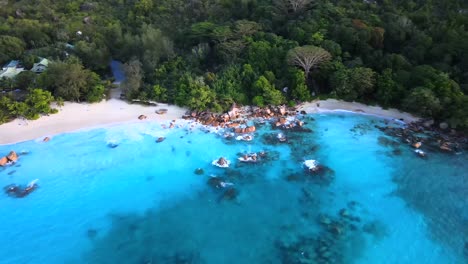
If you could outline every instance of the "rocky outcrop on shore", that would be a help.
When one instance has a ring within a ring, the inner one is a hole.
[[[238,134],[252,133],[256,131],[256,127],[247,125],[248,120],[256,120],[260,122],[273,121],[274,126],[278,128],[287,129],[295,127],[302,127],[304,123],[300,120],[296,120],[295,117],[298,113],[295,107],[278,106],[270,106],[262,108],[258,107],[248,106],[239,108],[234,104],[228,112],[219,114],[206,111],[199,112],[195,111],[189,111],[181,118],[186,119],[193,120],[207,126],[218,128],[229,129]]]
[[[436,151],[448,153],[455,153],[468,150],[468,136],[462,131],[458,131],[452,130],[448,132],[442,128],[437,127],[425,121],[420,121],[416,122],[410,123],[403,127],[383,126],[375,126],[387,135],[399,138],[402,142],[411,146],[416,149],[424,148],[432,151]]]
[[[3,166],[1,167],[8,165],[8,164],[16,162],[18,160],[18,156],[16,152],[14,151],[9,151],[11,152],[7,155],[1,158],[0,159],[0,166]]]

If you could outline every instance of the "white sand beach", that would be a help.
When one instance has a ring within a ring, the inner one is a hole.
[[[304,103],[298,106],[298,111],[304,111],[308,113],[315,113],[335,111],[348,111],[363,114],[373,115],[385,118],[394,119],[398,119],[406,123],[414,122],[419,120],[419,118],[409,113],[403,112],[397,109],[389,108],[391,109],[384,109],[378,106],[371,106],[360,103],[354,102],[349,102],[333,99],[329,99],[325,100],[316,100],[311,102]]]
[[[108,100],[93,104],[66,102],[64,106],[59,108],[59,113],[47,116],[44,116],[37,120],[32,120],[16,119],[6,124],[0,125],[0,144],[9,144],[29,140],[47,137],[62,133],[108,126],[125,123],[145,122],[152,121],[160,122],[179,119],[186,113],[186,109],[172,105],[162,104],[158,104],[158,106],[145,106],[137,104],[129,104],[123,100],[115,99]],[[344,110],[358,113],[374,115],[394,119],[401,119],[405,122],[417,121],[418,118],[408,113],[401,112],[396,109],[390,109],[386,110],[375,106],[369,106],[359,103],[351,102],[347,102],[331,99],[326,100],[318,100],[299,105],[298,110],[310,113],[315,113]],[[154,112],[159,109],[167,109],[167,113],[160,115]],[[138,115],[144,115],[148,118],[144,120],[138,119]]]
[[[93,104],[66,102],[63,107],[59,107],[59,112],[48,116],[44,116],[37,120],[30,120],[16,119],[8,123],[0,125],[0,144],[8,144],[46,137],[51,137],[57,134],[74,131],[102,127],[117,124],[126,123],[156,121],[165,121],[169,120],[180,119],[186,111],[186,109],[171,105],[163,104],[158,104],[158,106],[145,106],[137,104],[128,104],[127,102],[117,99],[112,99]],[[167,113],[160,115],[154,112],[159,109],[167,109]],[[144,120],[138,119],[138,115],[144,115],[148,118]]]

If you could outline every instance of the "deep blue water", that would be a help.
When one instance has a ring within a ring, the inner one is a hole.
[[[227,140],[217,134],[183,128],[165,130],[157,123],[142,123],[57,135],[49,142],[34,141],[0,146],[2,156],[12,150],[25,153],[15,165],[0,170],[0,185],[25,184],[38,178],[39,189],[20,200],[0,192],[0,263],[268,263],[465,263],[463,250],[468,234],[468,165],[466,152],[456,156],[430,152],[427,160],[419,159],[407,145],[392,144],[382,145],[378,138],[384,136],[374,125],[383,125],[383,120],[373,117],[343,113],[304,116],[309,132],[284,132],[288,138],[287,144],[276,141],[277,130],[271,130],[270,126],[257,124],[258,130],[250,142]],[[306,159],[315,159],[333,171],[321,176],[309,176],[300,164]],[[242,153],[263,151],[268,155],[256,164],[240,163],[237,159]],[[213,188],[207,183],[213,176],[234,184],[236,197],[222,188]],[[233,162],[227,170],[215,167],[210,163],[221,156]],[[155,139],[162,136],[166,137],[165,141],[156,144]],[[204,169],[202,176],[193,172],[198,168]],[[119,144],[116,148],[107,147],[109,142]]]

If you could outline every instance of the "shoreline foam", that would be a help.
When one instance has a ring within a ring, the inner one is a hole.
[[[146,106],[135,104],[130,104],[125,101],[117,99],[112,99],[93,104],[66,102],[64,106],[59,109],[59,113],[48,116],[44,116],[37,120],[30,120],[16,119],[8,123],[0,125],[0,145],[6,145],[53,136],[59,134],[100,128],[122,124],[127,124],[145,122],[161,122],[173,120],[180,120],[187,110],[187,109],[172,105],[160,104],[157,106]],[[304,103],[298,106],[297,110],[308,113],[321,113],[343,111],[347,111],[359,114],[364,114],[399,120],[403,119],[405,123],[418,121],[418,118],[408,113],[401,112],[396,109],[390,109],[386,110],[375,106],[368,106],[360,103],[339,101],[334,99],[320,100]],[[155,113],[156,110],[161,108],[167,109],[167,113],[160,115]],[[138,120],[138,115],[144,115],[148,117],[144,120]]]
[[[353,113],[358,114],[370,115],[388,119],[392,119],[406,123],[416,122],[421,119],[409,113],[403,112],[393,108],[385,109],[379,106],[374,106],[366,105],[361,103],[353,102],[349,102],[333,99],[328,99],[326,100],[317,100],[299,105],[297,109],[300,111],[304,111],[309,114],[312,113],[341,112],[340,111]]]
[[[117,99],[111,99],[99,103],[91,104],[66,102],[63,107],[59,107],[59,113],[47,116],[43,116],[37,120],[30,120],[16,119],[8,123],[0,125],[0,145],[12,144],[37,139],[43,137],[50,137],[59,134],[98,128],[129,123],[152,122],[159,122],[180,119],[187,109],[171,105],[161,104],[157,106],[146,106],[135,104],[130,104],[124,101]],[[159,108],[167,109],[166,113],[161,115],[154,113]],[[142,120],[137,119],[140,115],[144,115],[148,118]]]

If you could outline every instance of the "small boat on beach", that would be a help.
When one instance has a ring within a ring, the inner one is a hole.
[[[212,161],[212,165],[222,168],[228,168],[230,164],[230,163],[231,162],[223,157],[219,157],[221,158]]]

